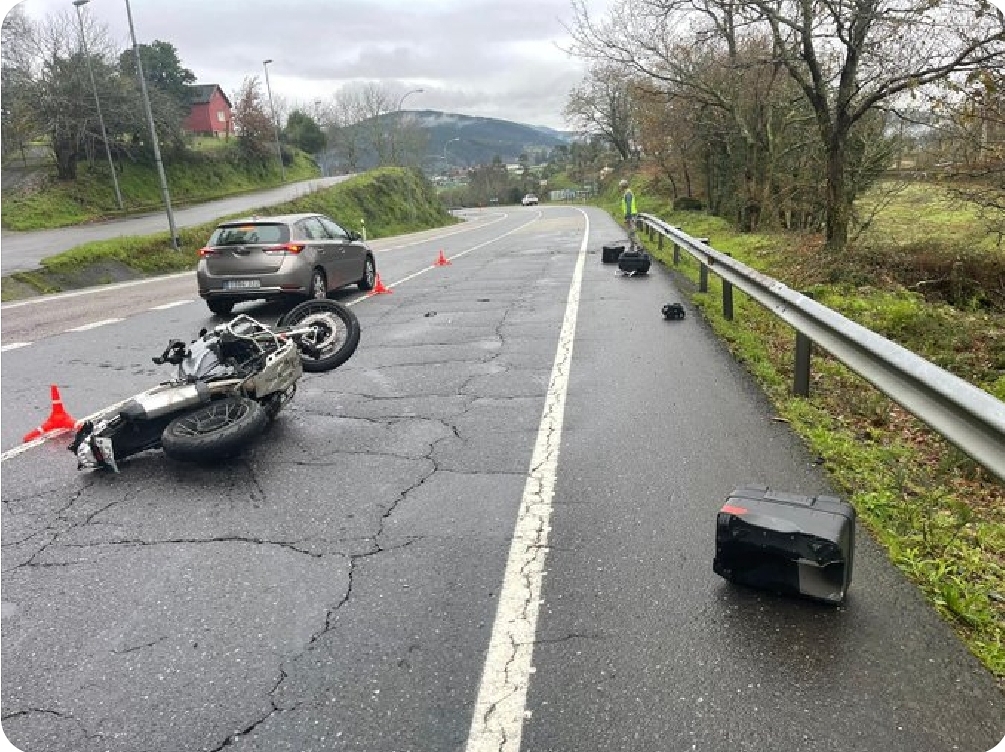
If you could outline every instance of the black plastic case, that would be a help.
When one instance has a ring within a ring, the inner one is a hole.
[[[602,263],[616,263],[625,249],[625,245],[606,245],[602,247]]]
[[[713,566],[715,572],[729,581],[789,595],[799,595],[834,604],[843,602],[852,577],[855,531],[855,509],[849,504],[833,496],[810,496],[774,491],[765,486],[744,486],[732,492],[717,516],[716,550]]]
[[[618,267],[621,271],[626,273],[645,274],[649,271],[651,264],[651,259],[648,253],[644,251],[626,251],[621,253],[618,259]]]

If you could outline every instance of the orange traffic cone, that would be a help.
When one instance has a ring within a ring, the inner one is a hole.
[[[439,251],[439,255],[434,265],[439,267],[442,266],[450,265],[452,262],[446,258],[442,249]]]
[[[75,428],[76,422],[67,412],[63,405],[57,385],[51,385],[50,389],[52,406],[50,414],[46,421],[37,428],[24,436],[23,442],[27,443],[48,434],[57,432],[61,433]]]
[[[379,271],[376,276],[375,284],[370,294],[371,295],[388,293],[392,293],[392,290],[384,285],[382,282]]]

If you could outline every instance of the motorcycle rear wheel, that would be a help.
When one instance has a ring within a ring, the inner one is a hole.
[[[231,457],[236,454],[250,441],[264,431],[269,421],[268,411],[258,403],[246,397],[232,396],[209,403],[177,417],[168,424],[161,437],[161,443],[165,454],[173,459],[186,462],[207,463]]]
[[[316,358],[300,347],[301,359],[304,371],[311,372],[329,371],[341,365],[350,358],[358,346],[360,339],[360,325],[356,316],[346,305],[330,300],[309,300],[298,305],[280,317],[277,323],[278,328],[293,328],[312,327],[314,335],[307,339],[308,344],[320,351],[320,355]]]

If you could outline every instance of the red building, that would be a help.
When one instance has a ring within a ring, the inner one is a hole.
[[[184,129],[193,134],[227,137],[233,132],[232,105],[222,89],[217,84],[206,84],[188,86],[191,93],[191,110],[184,123]]]

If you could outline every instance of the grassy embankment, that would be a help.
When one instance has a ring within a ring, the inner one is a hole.
[[[98,159],[92,167],[82,162],[76,182],[47,180],[40,190],[29,192],[5,191],[0,202],[0,223],[4,229],[26,231],[68,226],[162,209],[159,180],[154,165],[137,165],[124,160],[118,179],[125,209],[118,209],[107,163]],[[204,145],[184,158],[165,159],[165,170],[173,207],[282,185],[278,163],[249,167],[240,160],[234,143],[215,139],[219,144],[214,148]],[[295,151],[292,164],[286,168],[287,183],[320,176],[318,166],[303,152]]]
[[[754,301],[735,291],[733,322],[722,317],[720,278],[710,273],[708,293],[697,293],[698,263],[682,252],[682,285],[707,320],[766,390],[778,413],[822,460],[834,487],[856,506],[861,521],[887,550],[891,560],[915,583],[938,612],[952,624],[971,650],[1005,686],[1005,486],[839,362],[817,348],[813,356],[811,397],[792,396],[794,331]],[[999,283],[1005,268],[1005,251],[975,223],[972,208],[952,202],[938,186],[916,185],[901,193],[878,213],[852,250],[838,258],[827,256],[819,240],[772,232],[739,234],[726,222],[699,212],[673,212],[668,204],[655,205],[642,185],[643,211],[656,214],[695,237],[709,237],[712,246],[800,291],[812,293],[818,301],[1005,400],[1005,300]],[[647,241],[651,252],[672,268],[672,244],[661,251]],[[617,198],[608,194],[604,205],[618,218]],[[860,201],[860,210],[880,200],[879,192]]]
[[[198,249],[206,242],[216,222],[179,230],[181,250],[173,251],[167,232],[137,237],[127,237],[88,243],[44,260],[40,271],[18,272],[3,278],[1,293],[4,301],[40,294],[152,275],[193,269],[198,259]],[[368,238],[373,239],[450,224],[456,221],[445,209],[428,182],[414,172],[396,168],[385,168],[360,175],[326,189],[317,191],[276,206],[264,207],[257,213],[317,212],[329,215],[352,229],[359,229],[359,220],[364,218]],[[246,216],[256,212],[248,211],[235,216]]]

